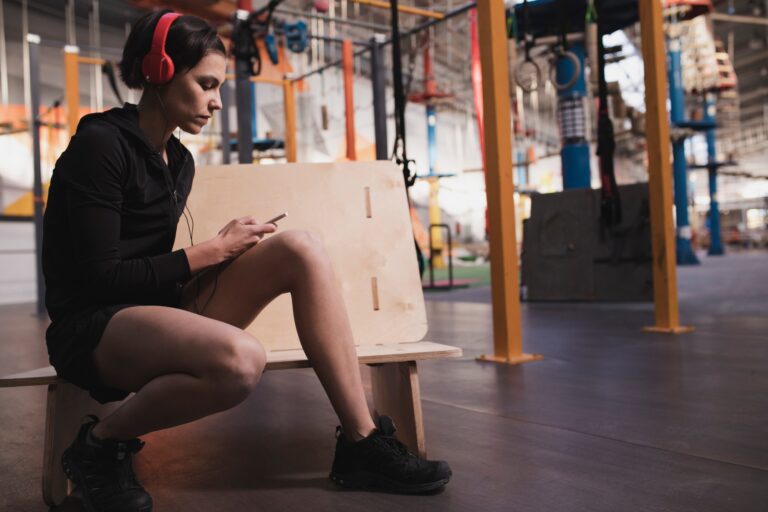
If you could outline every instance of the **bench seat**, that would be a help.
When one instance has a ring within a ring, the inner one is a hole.
[[[387,363],[402,362],[453,357],[459,357],[463,354],[461,348],[425,341],[384,345],[382,344],[371,346],[356,346],[359,363],[373,365]],[[61,382],[52,366],[49,366],[33,370],[0,377],[0,388],[56,384]],[[266,370],[308,368],[310,365],[303,350],[299,349],[277,350],[268,351]]]

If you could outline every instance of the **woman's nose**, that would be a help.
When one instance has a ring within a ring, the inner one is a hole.
[[[221,96],[219,91],[217,91],[216,95],[212,101],[210,105],[211,110],[218,110],[222,109],[222,103]]]

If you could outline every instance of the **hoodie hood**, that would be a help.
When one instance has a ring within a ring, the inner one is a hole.
[[[125,137],[130,140],[144,152],[153,155],[159,154],[151,145],[145,133],[141,128],[139,124],[139,114],[137,105],[129,103],[125,103],[122,107],[115,107],[104,112],[89,114],[83,117],[78,124],[78,132],[86,123],[97,122],[105,122],[114,126],[121,130]],[[188,151],[181,143],[178,138],[171,134],[167,146],[167,150],[174,152],[179,161],[183,160],[187,155]]]

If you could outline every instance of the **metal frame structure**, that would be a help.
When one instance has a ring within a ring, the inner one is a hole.
[[[482,360],[514,364],[539,359],[539,355],[523,353],[522,346],[517,249],[516,245],[510,102],[508,77],[509,69],[504,4],[496,0],[477,0],[484,97],[486,183],[491,231],[492,289],[493,298],[494,354],[482,356]],[[647,136],[653,258],[655,325],[646,329],[651,331],[673,333],[687,332],[692,328],[680,326],[676,276],[669,138],[669,122],[666,112],[666,82],[662,8],[659,0],[638,0],[642,35],[642,51],[645,69]],[[101,65],[104,60],[81,57],[72,48],[64,53],[67,84],[68,121],[72,133],[79,118],[77,65],[81,63]],[[294,79],[277,81],[252,77],[253,81],[283,86],[286,126],[285,140],[286,156],[290,163],[296,160]],[[42,222],[42,196],[39,184],[39,161],[37,161],[35,193],[36,222]],[[386,130],[377,130],[377,157],[387,145],[379,142],[379,135],[386,139]],[[472,8],[475,4],[468,4],[444,15],[443,20]],[[372,39],[370,46],[355,53],[382,46],[392,40]],[[405,37],[440,20],[431,20],[401,35]],[[374,91],[383,91],[380,77],[374,80]],[[339,63],[335,62],[310,72],[315,73]],[[373,109],[381,116],[383,107]],[[44,291],[39,291],[39,300],[44,296]]]

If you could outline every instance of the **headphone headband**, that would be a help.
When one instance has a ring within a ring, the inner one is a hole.
[[[163,15],[158,22],[154,32],[150,53],[160,54],[165,53],[165,45],[168,33],[171,25],[181,14],[174,12],[170,12]]]
[[[142,73],[146,78],[148,83],[159,85],[169,82],[173,78],[174,72],[174,64],[169,55],[165,52],[165,45],[171,24],[182,15],[175,12],[169,12],[161,16],[157,23],[154,31],[150,50],[143,59],[142,64]]]

